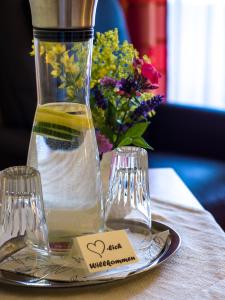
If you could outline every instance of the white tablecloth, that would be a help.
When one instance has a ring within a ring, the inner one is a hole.
[[[201,300],[210,299],[225,299],[225,234],[216,223],[212,216],[199,205],[191,206],[179,204],[179,199],[171,200],[166,201],[165,196],[163,200],[153,199],[153,214],[154,218],[171,226],[179,233],[182,239],[181,249],[166,262],[154,269],[141,275],[116,283],[91,287],[53,290],[17,288],[8,286],[0,285],[0,300],[23,299],[47,299],[62,299],[67,300],[72,299],[99,300],[142,299],[140,300],[159,299],[177,299],[181,300],[186,299],[197,299]]]

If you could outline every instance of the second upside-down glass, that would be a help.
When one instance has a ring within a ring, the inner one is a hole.
[[[112,155],[111,170],[108,195],[105,208],[105,223],[107,228],[112,229],[132,229],[133,227],[137,228],[139,226],[148,230],[151,230],[151,220],[150,197],[149,191],[148,168],[148,160],[147,151],[141,148],[135,147],[122,147],[114,150]]]

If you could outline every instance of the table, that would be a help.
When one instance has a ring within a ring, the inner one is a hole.
[[[150,185],[151,197],[153,199],[159,199],[166,202],[166,203],[170,203],[174,204],[181,205],[188,208],[203,209],[201,205],[173,169],[169,168],[153,169],[149,170]]]
[[[76,299],[94,300],[113,299],[119,300],[126,299],[139,299],[143,300],[152,299],[177,299],[181,300],[186,299],[225,299],[225,234],[209,213],[205,211],[178,176],[172,169],[152,169],[150,172],[150,183],[152,203],[153,218],[165,223],[174,228],[180,233],[182,240],[182,244],[177,253],[166,262],[160,266],[150,271],[129,279],[115,283],[103,285],[82,288],[49,290],[43,289],[29,289],[0,285],[0,300],[32,299],[36,300],[65,299],[65,300]]]

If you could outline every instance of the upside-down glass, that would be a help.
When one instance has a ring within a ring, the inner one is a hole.
[[[24,242],[30,247],[40,251],[48,252],[48,233],[45,216],[44,209],[40,176],[39,172],[33,168],[26,166],[17,166],[15,167],[11,167],[6,169],[1,172],[0,177],[1,190],[0,195],[2,204],[0,216],[0,223],[2,234],[4,235],[4,239],[9,240],[16,237],[24,236]]]
[[[139,226],[147,230],[151,230],[151,220],[150,197],[149,191],[148,168],[148,160],[147,151],[138,147],[121,147],[114,150],[112,156],[108,196],[106,200],[105,213],[105,223],[107,228],[114,229],[132,229],[135,225],[135,227]]]

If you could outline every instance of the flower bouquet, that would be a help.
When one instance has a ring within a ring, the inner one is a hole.
[[[162,95],[156,95],[152,92],[159,87],[159,79],[161,75],[151,63],[150,59],[146,56],[140,58],[137,52],[132,45],[126,41],[119,45],[118,34],[117,29],[102,34],[98,32],[94,44],[92,68],[91,94],[90,101],[92,113],[100,155],[117,147],[131,145],[151,149],[151,146],[146,142],[142,136],[150,123],[150,119],[155,113],[155,109],[163,100]]]

